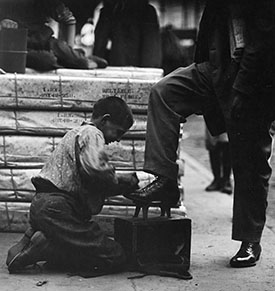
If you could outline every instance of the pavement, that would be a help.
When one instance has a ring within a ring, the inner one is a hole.
[[[27,274],[9,274],[5,264],[6,255],[9,247],[23,235],[14,233],[0,233],[0,291],[36,290],[67,291],[86,290],[139,291],[186,290],[191,291],[195,290],[210,291],[267,291],[275,290],[275,247],[274,219],[267,218],[267,226],[264,231],[262,241],[263,252],[260,260],[255,267],[240,269],[230,268],[228,264],[229,260],[239,248],[239,242],[231,241],[232,196],[216,192],[205,192],[204,189],[212,179],[211,173],[199,163],[186,153],[182,153],[185,163],[185,174],[182,180],[184,187],[184,203],[188,217],[192,219],[191,267],[189,272],[193,275],[193,280],[183,280],[172,278],[153,276],[148,276],[138,279],[128,279],[136,273],[123,273],[94,278],[85,279],[78,276],[68,276],[68,274],[37,270]],[[38,287],[37,282],[45,283]]]

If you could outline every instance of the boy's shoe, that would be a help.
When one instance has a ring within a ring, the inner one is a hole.
[[[16,256],[21,252],[29,245],[31,238],[35,232],[30,226],[26,231],[24,235],[18,243],[17,243],[9,249],[6,261],[6,265],[8,266],[15,256]]]
[[[36,262],[45,260],[45,253],[49,245],[49,242],[41,231],[36,231],[31,238],[29,243],[23,250],[16,254],[15,255],[10,261],[8,265],[8,269],[10,273],[16,273],[16,272],[21,270],[25,267],[29,265],[35,264]]]

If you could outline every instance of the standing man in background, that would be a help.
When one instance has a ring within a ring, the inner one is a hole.
[[[96,26],[95,33],[94,55],[106,59],[110,66],[126,66],[149,67],[161,67],[161,50],[160,29],[156,9],[150,4],[148,0],[103,0],[104,5],[100,12],[99,19]]]

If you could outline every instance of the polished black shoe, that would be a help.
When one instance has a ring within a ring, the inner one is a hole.
[[[22,251],[21,251],[16,254],[14,252],[14,256],[10,258],[10,260],[8,264],[8,269],[10,273],[15,273],[23,269],[27,266],[30,265],[34,264],[45,259],[45,254],[47,249],[49,245],[49,242],[41,231],[36,231],[32,236],[29,243],[24,247]]]
[[[165,203],[173,204],[177,204],[179,200],[180,194],[178,187],[177,182],[164,177],[157,177],[156,179],[146,186],[131,193],[123,195],[126,197],[134,201],[140,202],[143,203],[148,203],[154,201],[159,201]]]
[[[259,260],[261,252],[261,246],[259,243],[255,243],[243,242],[239,250],[235,256],[231,258],[230,263],[231,267],[238,268],[248,267],[255,266],[257,261]]]
[[[219,191],[221,188],[220,180],[218,179],[214,179],[205,189],[205,191],[209,192],[214,191]]]

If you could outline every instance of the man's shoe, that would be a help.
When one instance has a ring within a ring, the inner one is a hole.
[[[215,178],[205,189],[205,191],[209,192],[214,191],[219,191],[221,188],[220,180]]]
[[[180,194],[178,187],[177,182],[164,177],[159,177],[156,178],[156,179],[146,186],[131,193],[127,194],[124,196],[134,201],[137,201],[143,203],[148,203],[154,201],[158,201],[171,204],[177,204],[179,200]]]
[[[248,267],[255,266],[257,261],[259,260],[261,252],[261,247],[259,243],[256,243],[242,242],[240,249],[235,256],[231,258],[230,263],[231,267],[238,268]]]
[[[13,258],[19,254],[21,252],[29,245],[31,238],[35,232],[35,229],[34,231],[31,227],[27,229],[24,235],[18,243],[17,243],[9,249],[6,261],[6,265],[8,266]]]
[[[47,249],[49,245],[49,242],[41,231],[36,231],[31,238],[29,244],[20,252],[15,255],[10,261],[8,265],[8,269],[10,273],[15,273],[21,270],[25,267],[29,265],[35,264],[36,262],[45,260],[45,254]]]
[[[230,194],[228,195],[232,194],[233,188],[232,190],[232,185],[230,180],[226,180],[222,183],[220,191],[223,193]]]

